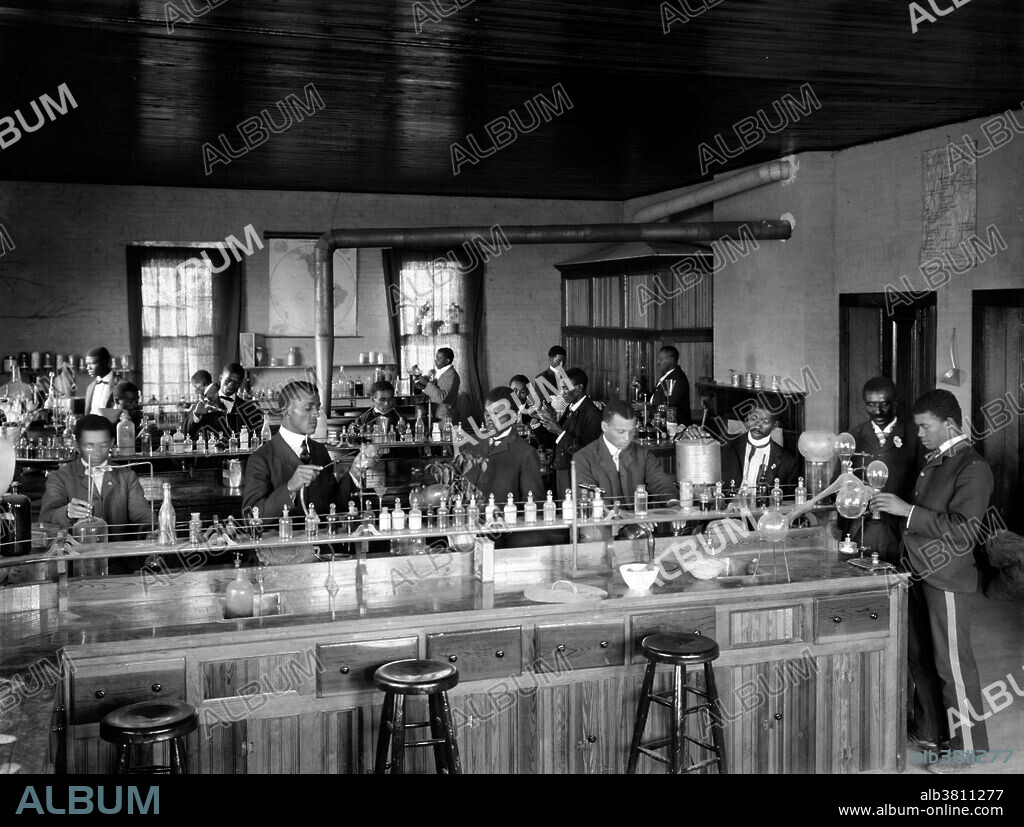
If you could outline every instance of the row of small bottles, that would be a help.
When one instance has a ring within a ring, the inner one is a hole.
[[[685,511],[696,507],[701,511],[723,512],[729,503],[734,501],[742,508],[778,508],[782,506],[784,497],[779,478],[775,478],[773,486],[769,489],[767,483],[761,483],[752,488],[743,482],[737,490],[735,480],[731,481],[729,489],[725,489],[721,481],[716,482],[713,491],[704,485],[697,494],[693,484],[686,481],[680,483],[680,504]],[[804,478],[800,476],[795,492],[795,503],[798,507],[807,501],[807,491],[804,484]]]
[[[374,421],[361,426],[354,424],[342,427],[338,437],[342,443],[357,444],[364,443],[368,441],[376,444],[393,443],[422,443],[427,441],[428,431],[423,413],[419,411],[415,422],[411,427],[405,419],[400,419],[397,427],[387,427],[387,417],[379,417]],[[446,417],[443,422],[434,422],[429,432],[430,441],[451,443],[456,432],[462,430],[460,425],[452,425],[451,420]]]
[[[265,417],[262,429],[259,435],[244,426],[236,433],[232,433],[226,438],[221,434],[209,433],[196,435],[194,440],[188,438],[181,426],[172,435],[169,430],[165,430],[157,443],[153,445],[151,432],[144,420],[141,430],[139,454],[150,455],[155,453],[176,454],[214,454],[220,451],[233,452],[253,451],[272,439],[272,435],[269,421]],[[134,424],[124,413],[118,426],[117,445],[119,453],[134,453],[136,444]]]

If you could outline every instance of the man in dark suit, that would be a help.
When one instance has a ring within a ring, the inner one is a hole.
[[[612,400],[605,405],[601,424],[602,436],[575,453],[577,483],[600,487],[604,493],[602,497],[609,503],[619,501],[631,507],[637,486],[641,484],[646,486],[651,504],[678,500],[676,482],[663,470],[661,461],[652,455],[648,449],[633,442],[637,428],[636,413],[622,400]]]
[[[986,460],[975,451],[962,431],[962,413],[958,402],[950,391],[937,389],[926,392],[913,405],[914,420],[921,443],[929,452],[915,484],[911,504],[891,492],[874,495],[870,507],[903,518],[904,565],[913,575],[908,595],[908,666],[915,685],[913,722],[908,726],[910,739],[934,751],[948,739],[951,749],[972,753],[989,749],[980,682],[971,644],[968,595],[978,590],[979,577],[973,551],[986,532],[990,500],[994,485],[992,472]],[[955,772],[966,768],[968,764],[951,762],[928,765],[933,772]]]
[[[88,374],[94,380],[87,386],[85,398],[85,414],[99,414],[101,410],[112,407],[114,393],[115,379],[111,366],[112,362],[109,352],[105,347],[96,347],[89,351],[86,357],[86,367]]]
[[[78,520],[91,514],[107,521],[110,540],[135,539],[139,528],[153,529],[151,506],[145,497],[140,481],[132,469],[105,464],[115,440],[115,426],[104,416],[87,414],[76,421],[75,432],[80,458],[65,463],[47,475],[40,510],[40,522],[70,527]],[[129,559],[111,559],[108,572],[115,574],[135,571],[138,567]],[[89,473],[93,479],[90,501]]]
[[[723,482],[728,486],[734,481],[738,490],[745,483],[752,491],[760,484],[772,485],[777,477],[783,487],[795,488],[799,475],[799,461],[771,437],[780,414],[758,404],[745,415],[744,424],[747,429],[746,433],[726,439],[721,448],[721,469]],[[693,426],[686,431],[687,437],[708,436],[707,432],[701,432],[699,426]]]
[[[386,429],[397,429],[402,420],[394,406],[394,386],[388,381],[379,381],[374,383],[371,394],[372,406],[361,414],[355,420],[355,424],[362,428],[369,427],[375,427],[379,419],[383,417],[386,421]]]
[[[215,393],[208,389],[205,396],[195,407],[190,415],[186,429],[189,436],[193,437],[198,433],[212,432],[229,437],[233,433],[237,433],[243,425],[258,434],[262,426],[263,414],[256,402],[239,398],[237,392],[245,379],[245,369],[237,363],[229,363],[223,368],[219,386]]]
[[[285,508],[301,517],[303,498],[306,506],[314,506],[319,516],[327,513],[332,502],[344,513],[349,499],[358,496],[361,472],[370,464],[372,451],[364,448],[340,478],[335,474],[330,455],[325,447],[310,437],[316,429],[320,408],[318,391],[315,385],[301,381],[292,381],[281,390],[281,403],[284,410],[281,427],[271,440],[251,455],[246,465],[243,495],[243,511],[248,515],[255,506],[266,523],[275,524]]]
[[[587,394],[588,376],[581,368],[571,368],[564,373],[569,383],[568,387],[563,388],[562,397],[568,407],[556,422],[549,410],[541,409],[538,414],[544,427],[554,436],[554,464],[559,498],[570,486],[570,463],[573,455],[581,448],[589,444],[601,435],[601,412]]]
[[[896,415],[897,388],[890,378],[879,376],[868,380],[863,387],[863,397],[869,419],[850,431],[856,441],[856,452],[868,455],[863,458],[865,467],[874,460],[882,461],[887,466],[889,474],[882,492],[891,493],[906,501],[910,501],[918,472],[923,462],[923,453],[914,425]],[[901,518],[884,512],[878,520],[868,519],[863,520],[865,538],[859,537],[862,520],[845,521],[848,525],[841,526],[841,530],[850,533],[854,540],[880,555],[882,559],[895,564],[899,562],[901,536]]]
[[[661,348],[658,353],[657,367],[660,377],[649,400],[655,411],[661,404],[675,409],[677,425],[685,427],[691,424],[690,397],[690,388],[687,376],[678,366],[679,352],[674,346],[668,345]]]
[[[559,345],[555,345],[550,348],[548,352],[548,358],[549,364],[547,368],[536,377],[541,388],[559,388],[559,374],[563,372],[567,355],[565,348]],[[546,395],[543,399],[547,400]]]
[[[449,418],[453,425],[459,422],[457,410],[457,402],[461,380],[453,365],[454,351],[446,346],[438,349],[435,355],[434,368],[426,379],[420,378],[417,382],[417,389],[434,403],[434,417],[438,420]]]

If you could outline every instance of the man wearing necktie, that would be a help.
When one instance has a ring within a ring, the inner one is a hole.
[[[633,442],[638,425],[635,411],[623,400],[612,400],[605,405],[601,423],[602,436],[575,453],[578,484],[600,487],[606,502],[620,501],[631,508],[637,485],[645,484],[651,505],[678,500],[676,484],[673,478],[664,471],[660,459],[652,455],[648,449]]]
[[[573,455],[580,449],[598,439],[601,433],[601,412],[587,394],[588,376],[581,368],[571,368],[564,373],[568,384],[563,387],[562,397],[568,407],[557,422],[546,408],[539,409],[538,415],[543,425],[554,437],[554,465],[556,472],[557,495],[562,495],[570,486],[570,465]]]
[[[908,723],[908,737],[926,748],[960,750],[969,755],[987,750],[986,712],[970,638],[970,595],[978,590],[979,580],[974,552],[988,530],[988,511],[994,486],[993,474],[986,460],[971,446],[968,435],[963,432],[962,415],[958,400],[948,390],[934,389],[917,398],[912,412],[922,446],[930,451],[915,483],[911,503],[890,492],[875,494],[869,507],[900,517],[903,523],[903,564],[912,574],[908,596],[908,667],[915,686],[913,721]],[[952,762],[929,764],[930,771],[942,773],[962,771],[970,765]]]
[[[679,350],[673,346],[667,345],[658,350],[657,367],[660,377],[649,399],[651,405],[655,411],[659,405],[664,405],[675,410],[677,424],[682,427],[690,425],[692,421],[690,407],[690,388],[687,376],[678,366]],[[640,407],[638,402],[633,408]]]
[[[401,421],[401,417],[395,408],[394,401],[395,390],[393,384],[384,380],[373,383],[371,395],[372,406],[355,419],[355,423],[361,427],[375,427],[382,417],[386,422],[386,429],[397,429]]]
[[[294,518],[302,518],[302,489],[306,488],[304,498],[306,507],[313,505],[319,515],[328,513],[330,504],[334,503],[340,513],[346,511],[349,499],[358,498],[361,473],[370,464],[372,447],[363,449],[344,474],[338,474],[326,447],[312,439],[320,412],[319,394],[315,385],[302,381],[292,381],[281,390],[281,403],[284,410],[281,427],[271,440],[251,455],[246,465],[243,493],[243,511],[247,516],[256,506],[267,525],[275,525],[286,506]]]
[[[114,387],[115,383],[110,352],[104,347],[96,347],[89,351],[86,357],[86,368],[89,375],[93,380],[87,387],[85,399],[85,413],[90,414],[100,414],[103,409],[113,407]]]
[[[737,489],[745,483],[752,490],[759,484],[773,485],[775,478],[779,478],[781,486],[795,488],[799,475],[799,463],[796,457],[784,449],[782,445],[772,439],[772,434],[777,425],[779,413],[758,405],[746,413],[744,420],[746,433],[725,440],[721,449],[721,470],[723,483],[727,486],[735,480]],[[699,426],[693,426],[686,431],[686,437],[708,437],[707,433],[700,430]]]
[[[245,379],[245,369],[237,363],[229,363],[223,368],[219,386],[211,385],[205,396],[194,407],[188,418],[187,432],[193,438],[197,432],[213,432],[227,436],[237,432],[244,426],[258,433],[262,426],[263,415],[257,403],[251,400],[239,399],[237,392]]]
[[[109,524],[110,540],[134,540],[140,527],[152,529],[152,513],[139,480],[131,468],[107,465],[106,461],[115,439],[115,426],[104,416],[89,414],[80,418],[75,425],[75,435],[80,457],[65,463],[47,475],[40,511],[40,522],[70,527],[78,520],[91,514],[102,518]],[[137,570],[143,562],[141,558],[112,558],[109,563],[109,574],[126,573]],[[90,473],[93,479],[91,502],[89,479]]]
[[[868,380],[863,387],[863,398],[869,419],[849,431],[856,441],[856,452],[868,455],[861,458],[865,467],[874,460],[882,461],[888,469],[888,477],[882,492],[892,493],[904,500],[911,500],[918,472],[924,461],[924,454],[914,424],[897,415],[897,388],[890,378],[879,376]],[[849,534],[857,543],[879,553],[882,559],[895,564],[899,562],[901,535],[901,517],[883,512],[878,519],[841,520],[840,530]],[[859,536],[862,523],[865,537]]]

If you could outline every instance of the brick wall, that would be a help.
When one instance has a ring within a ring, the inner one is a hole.
[[[611,222],[621,217],[619,203],[378,195],[260,191],[22,183],[13,182],[0,187],[0,219],[16,246],[0,258],[0,353],[39,350],[82,353],[96,344],[104,344],[114,353],[127,352],[125,245],[140,241],[213,243],[233,234],[243,240],[243,230],[250,222],[261,236],[266,231],[325,231],[337,201],[333,226],[390,227]],[[546,349],[559,338],[560,282],[553,263],[584,251],[578,245],[520,245],[488,262],[485,287],[488,352],[487,367],[492,383],[505,382],[514,372],[536,373],[546,365]],[[335,363],[355,362],[359,351],[382,351],[393,357],[385,309],[380,251],[367,249],[359,252],[358,338],[336,340]],[[269,323],[268,254],[266,248],[246,259],[247,301],[245,329],[265,333]],[[274,339],[269,344],[271,355],[285,356],[290,344],[300,344],[305,363],[314,363],[312,338],[304,340]]]

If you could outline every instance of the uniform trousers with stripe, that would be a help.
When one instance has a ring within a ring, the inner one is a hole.
[[[967,594],[955,593],[936,588],[921,580],[913,580],[908,597],[908,667],[914,686],[914,719],[912,728],[918,736],[934,741],[951,740],[951,750],[980,751],[989,749],[985,722],[976,720],[985,714],[979,677],[969,635],[970,617]]]

